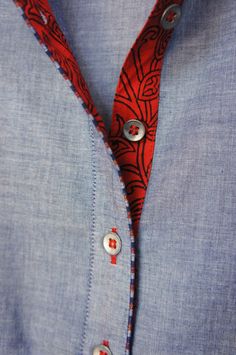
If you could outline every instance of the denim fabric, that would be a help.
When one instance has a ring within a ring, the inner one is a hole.
[[[94,346],[108,338],[113,355],[124,355],[127,333],[130,289],[130,244],[127,214],[118,173],[95,127],[62,77],[56,70],[24,22],[12,1],[2,0],[0,4],[0,253],[0,355],[89,355]],[[236,351],[236,190],[235,52],[236,9],[234,0],[216,1],[185,0],[182,10],[183,14],[166,53],[162,75],[158,125],[153,166],[141,220],[138,241],[138,303],[132,355],[234,355]],[[112,265],[102,246],[102,238],[113,226],[117,227],[122,240],[122,249],[116,266]]]

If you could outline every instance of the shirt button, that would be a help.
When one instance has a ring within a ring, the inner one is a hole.
[[[177,4],[173,4],[169,6],[164,10],[164,11],[161,18],[161,24],[163,28],[167,30],[170,29],[174,28],[178,22],[181,16],[181,9],[179,5]]]
[[[141,121],[135,119],[131,119],[124,124],[123,129],[124,136],[129,140],[132,141],[138,141],[142,139],[144,137],[145,133],[145,127]]]
[[[93,355],[112,355],[112,353],[109,348],[103,345],[98,345],[100,346],[96,346],[93,350]]]
[[[118,234],[113,232],[109,232],[111,233],[106,234],[103,239],[103,245],[105,250],[108,254],[113,256],[118,254],[120,252],[121,248],[121,240]]]

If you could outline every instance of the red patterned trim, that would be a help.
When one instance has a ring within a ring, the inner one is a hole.
[[[120,166],[126,187],[127,196],[130,206],[135,235],[138,236],[138,227],[144,202],[146,192],[151,171],[152,163],[158,119],[158,110],[161,72],[164,54],[172,34],[173,30],[164,30],[160,23],[161,17],[165,9],[174,2],[161,0],[157,2],[144,26],[127,56],[121,71],[119,80],[116,91],[113,109],[112,123],[109,135],[109,142]],[[139,120],[144,124],[146,131],[144,138],[139,141],[128,141],[123,134],[123,126],[129,119],[135,119]],[[176,0],[175,4],[181,4],[182,0]]]

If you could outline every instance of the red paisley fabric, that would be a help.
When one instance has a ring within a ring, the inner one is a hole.
[[[26,20],[34,29],[40,41],[46,46],[48,55],[58,63],[60,70],[66,79],[71,80],[73,92],[83,100],[85,109],[95,118],[99,130],[103,133],[104,139],[110,146],[120,167],[130,208],[134,234],[138,236],[138,228],[151,171],[157,125],[161,70],[163,62],[163,56],[173,31],[163,29],[160,22],[163,12],[174,1],[158,0],[138,37],[129,52],[122,67],[116,90],[113,108],[112,121],[110,132],[106,132],[104,121],[97,111],[85,80],[81,72],[78,64],[69,46],[65,37],[57,23],[54,15],[47,0],[18,0],[14,2],[22,8]],[[129,119],[138,119],[144,124],[146,134],[140,141],[132,142],[123,136],[123,126]],[[181,4],[183,0],[175,0],[174,4]]]
[[[114,101],[112,123],[111,129],[109,135],[109,141],[122,172],[125,183],[127,195],[130,206],[135,236],[138,234],[138,226],[140,219],[151,171],[155,142],[156,131],[158,119],[158,111],[161,69],[163,62],[163,56],[173,30],[164,30],[160,24],[160,20],[163,12],[172,2],[168,1],[157,1],[153,10],[126,59],[122,69],[117,87]],[[137,142],[127,140],[123,135],[123,129],[124,123],[131,119],[138,119],[144,124],[146,131],[144,138]],[[180,4],[180,1],[174,2]]]

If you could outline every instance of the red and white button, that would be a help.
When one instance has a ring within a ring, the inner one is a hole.
[[[103,239],[103,246],[105,250],[109,255],[114,256],[120,253],[122,243],[120,238],[118,234],[114,232],[109,232],[111,233],[106,234]]]
[[[93,355],[112,355],[111,351],[110,350],[107,346],[103,345],[100,345],[96,346],[93,350]]]

